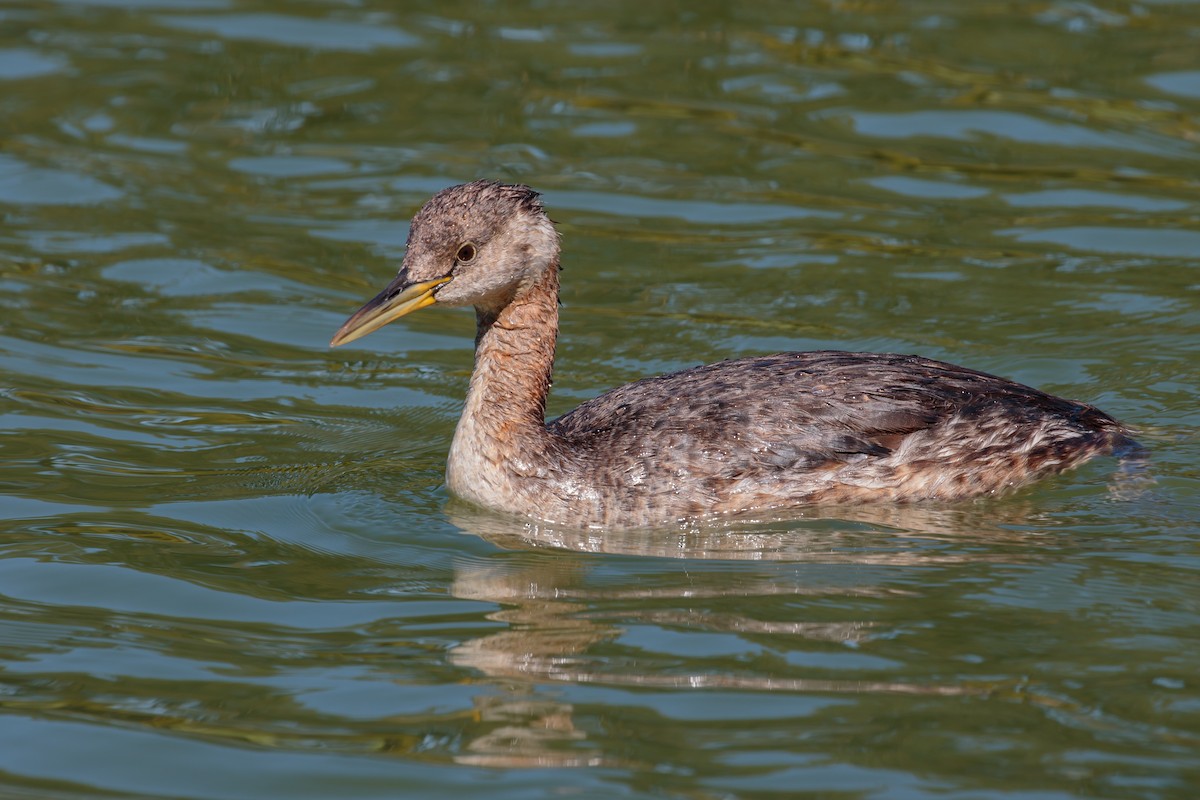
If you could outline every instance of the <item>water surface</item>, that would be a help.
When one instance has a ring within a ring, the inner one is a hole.
[[[0,795],[33,798],[736,797],[1193,798],[1200,786],[1200,448],[1197,444],[1200,216],[1200,7],[1192,3],[615,4],[251,3],[234,0],[17,0],[0,12]],[[334,352],[330,334],[395,272],[411,215],[434,190],[479,177],[524,181],[540,189],[564,239],[563,329],[551,414],[636,377],[723,358],[811,347],[922,352],[1094,403],[1138,428],[1152,460],[1134,472],[1104,460],[1010,497],[941,507],[820,509],[792,521],[643,534],[591,534],[509,522],[450,501],[440,481],[471,364],[472,314],[433,308]]]

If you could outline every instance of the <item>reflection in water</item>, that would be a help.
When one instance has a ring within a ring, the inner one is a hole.
[[[89,176],[57,169],[32,167],[12,157],[0,154],[0,204],[29,205],[90,205],[113,201],[123,196],[122,192],[118,189]]]
[[[962,554],[902,550],[898,545],[906,538],[962,540],[979,538],[992,542],[1021,538],[1022,534],[1009,526],[1028,520],[1032,509],[1009,503],[1001,513],[988,504],[959,504],[944,506],[929,504],[873,504],[821,507],[743,517],[727,517],[691,523],[679,528],[614,530],[577,529],[536,521],[501,516],[452,499],[447,508],[451,523],[505,548],[549,547],[577,552],[670,558],[837,563],[900,565],[956,561],[973,556]]]
[[[495,767],[575,767],[612,765],[614,760],[603,755],[600,747],[581,745],[587,732],[576,728],[570,704],[535,698],[483,696],[476,699],[476,711],[480,723],[491,730],[464,744],[464,751],[454,757],[457,763]]]
[[[412,47],[419,42],[417,38],[395,27],[373,23],[346,22],[334,19],[310,19],[282,14],[252,14],[212,15],[196,16],[160,16],[156,19],[160,24],[182,30],[216,34],[226,39],[257,41],[322,50],[360,52],[380,49]]]
[[[915,506],[868,506],[809,512],[789,521],[741,520],[671,531],[581,531],[508,518],[452,500],[447,509],[453,524],[500,547],[527,554],[516,562],[460,562],[450,590],[455,597],[497,603],[503,608],[487,616],[508,629],[465,640],[450,652],[451,662],[507,687],[507,694],[476,699],[481,720],[498,726],[467,744],[456,761],[489,766],[569,766],[604,762],[599,748],[587,748],[585,731],[574,723],[572,705],[546,697],[535,683],[584,684],[666,690],[686,689],[835,694],[981,695],[1015,687],[1011,682],[949,683],[794,677],[759,669],[729,669],[649,671],[639,660],[614,658],[603,651],[633,625],[703,634],[794,638],[854,647],[867,641],[880,624],[872,619],[843,622],[757,619],[747,613],[688,610],[688,601],[791,596],[815,600],[849,597],[901,598],[915,592],[874,583],[845,583],[831,575],[822,580],[777,570],[759,578],[700,571],[683,583],[647,586],[635,579],[602,588],[591,585],[588,573],[594,562],[573,553],[593,553],[708,562],[722,560],[837,565],[839,578],[847,567],[912,566],[981,561],[1021,562],[1021,555],[939,551],[937,539],[1022,539],[1020,532],[1002,529],[987,511]],[[618,625],[591,611],[594,602],[631,604]]]

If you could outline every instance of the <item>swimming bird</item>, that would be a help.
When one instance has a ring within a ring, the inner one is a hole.
[[[545,415],[558,331],[560,239],[537,193],[528,187],[480,180],[439,191],[414,215],[399,275],[339,328],[330,346],[348,343],[406,314],[431,305],[473,306],[476,314],[475,362],[464,407],[448,453],[446,480],[451,493],[486,508],[576,528],[628,528],[683,524],[712,516],[775,512],[826,503],[944,501],[996,494],[1077,465],[1098,454],[1135,446],[1124,426],[1086,403],[1063,399],[999,377],[914,355],[821,351],[784,353],[731,360],[640,380],[612,390],[547,423]]]

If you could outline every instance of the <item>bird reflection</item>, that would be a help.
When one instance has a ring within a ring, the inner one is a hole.
[[[829,644],[844,645],[850,653],[876,636],[891,633],[876,620],[760,619],[746,611],[714,611],[706,601],[741,597],[751,609],[761,597],[897,599],[917,592],[881,583],[887,571],[852,568],[957,564],[977,560],[1020,561],[1022,554],[951,552],[943,544],[948,538],[1019,541],[1026,535],[999,526],[994,511],[913,507],[835,509],[836,516],[809,511],[801,519],[745,520],[666,532],[573,530],[499,516],[453,500],[446,510],[453,524],[502,548],[501,557],[461,562],[452,585],[453,596],[500,604],[488,617],[506,628],[465,641],[448,654],[453,665],[480,673],[505,692],[476,699],[480,725],[487,730],[469,742],[455,759],[469,764],[512,767],[596,765],[612,757],[590,742],[572,704],[541,686],[595,684],[611,687],[831,694],[870,693],[946,696],[984,694],[1001,688],[993,684],[952,683],[795,677],[740,665],[737,671],[710,668],[692,672],[639,667],[646,659],[613,659],[610,649],[630,627],[774,638],[795,645],[795,638],[821,644],[811,649],[829,651]],[[593,573],[595,553],[665,560],[653,580],[599,580]],[[687,570],[688,562],[774,562],[769,570]],[[607,616],[596,609],[621,607]]]

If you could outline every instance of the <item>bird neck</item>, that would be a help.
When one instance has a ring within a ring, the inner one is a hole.
[[[559,268],[555,259],[535,283],[497,311],[478,309],[474,367],[464,409],[456,430],[447,465],[447,484],[451,491],[470,500],[494,507],[508,505],[517,493],[514,489],[536,464],[545,460],[550,435],[545,427],[546,401],[550,386],[558,327]]]

